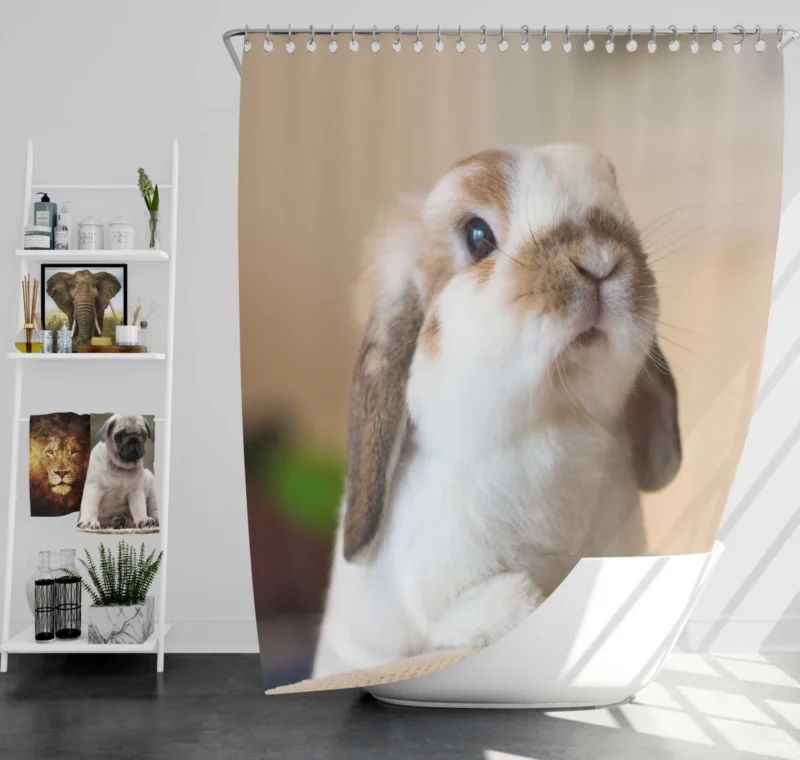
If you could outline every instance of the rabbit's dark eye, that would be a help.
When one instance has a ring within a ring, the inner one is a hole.
[[[477,262],[483,259],[497,248],[495,237],[488,223],[483,219],[479,217],[473,217],[467,221],[464,229],[466,244],[468,250],[473,260]]]

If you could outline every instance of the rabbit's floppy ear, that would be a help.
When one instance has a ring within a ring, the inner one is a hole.
[[[658,344],[654,341],[627,402],[626,422],[631,444],[631,453],[638,485],[642,491],[656,491],[668,485],[679,471],[682,457],[681,442],[678,420],[677,389],[670,367]]]
[[[389,303],[375,304],[370,315],[353,374],[348,426],[348,468],[346,486],[344,526],[344,556],[349,562],[361,560],[379,533],[382,515],[405,438],[408,418],[405,395],[409,372],[424,314],[417,293],[410,281],[406,288],[396,293]]]

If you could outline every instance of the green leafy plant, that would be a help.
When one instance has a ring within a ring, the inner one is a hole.
[[[158,242],[158,228],[159,206],[160,201],[158,184],[154,187],[149,177],[143,168],[138,168],[138,185],[143,198],[149,213],[149,247],[153,249],[157,248]]]
[[[106,549],[102,543],[99,548],[99,563],[97,564],[86,549],[86,561],[78,558],[89,576],[90,582],[72,570],[71,574],[81,578],[81,583],[96,606],[125,606],[143,604],[160,566],[163,556],[163,549],[156,558],[154,548],[148,556],[143,542],[140,552],[122,540],[118,544],[116,559],[111,550]]]
[[[158,184],[154,187],[152,183],[144,169],[140,167],[138,170],[138,184],[139,188],[148,210],[151,214],[159,211],[159,195]]]

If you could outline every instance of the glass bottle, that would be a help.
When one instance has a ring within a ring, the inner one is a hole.
[[[149,351],[149,335],[148,324],[147,320],[140,320],[139,327],[139,345],[145,348],[146,351]]]
[[[35,640],[40,643],[47,643],[55,639],[55,582],[50,567],[50,552],[44,551],[39,553],[38,573],[34,584],[35,606]]]
[[[149,248],[155,250],[160,248],[160,224],[159,211],[153,211],[146,214],[148,225],[148,236]]]
[[[59,639],[74,639],[81,636],[81,583],[75,564],[75,549],[62,549],[60,554],[61,560],[56,577],[56,611],[55,636]]]
[[[26,324],[20,331],[15,339],[14,344],[18,351],[22,353],[38,353],[42,351],[44,339],[43,331],[34,328],[33,325]]]

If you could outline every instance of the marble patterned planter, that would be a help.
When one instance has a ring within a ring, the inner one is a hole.
[[[147,597],[144,604],[127,606],[103,606],[91,605],[88,610],[88,641],[92,644],[142,644],[154,633],[154,597]]]

